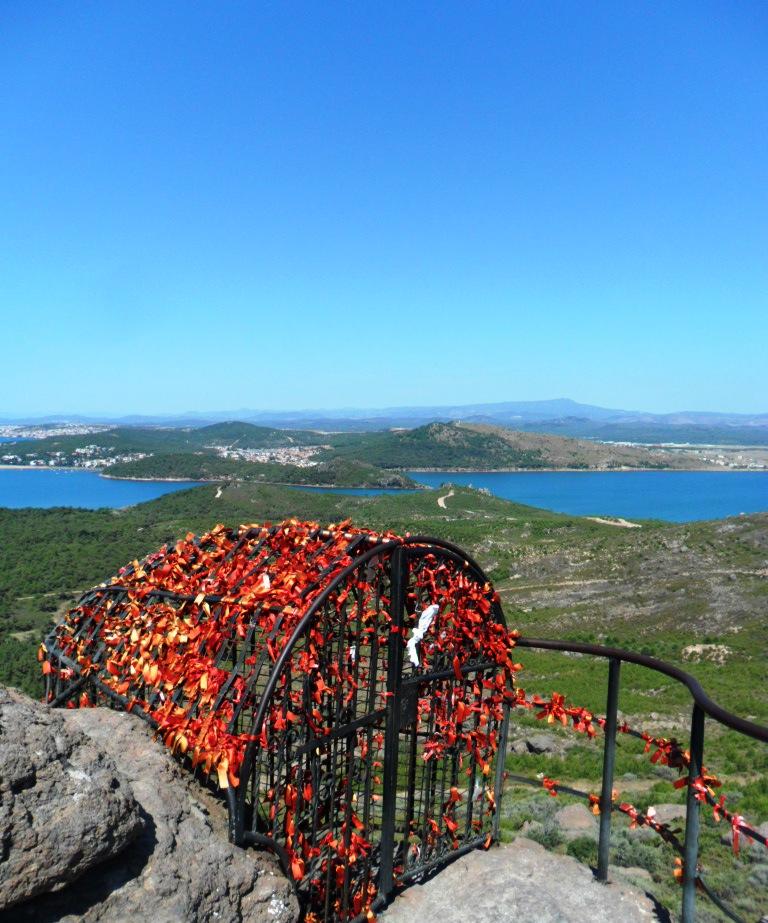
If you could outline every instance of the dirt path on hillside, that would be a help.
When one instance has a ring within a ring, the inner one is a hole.
[[[438,498],[437,501],[438,506],[442,508],[442,509],[446,509],[446,500],[453,496],[454,496],[454,491],[451,489],[448,493]]]
[[[631,522],[623,518],[618,517],[614,519],[609,519],[600,517],[590,516],[585,518],[600,524],[608,525],[625,528],[643,528],[640,524]]]
[[[617,582],[619,578],[612,578],[598,578],[578,580],[554,581],[549,581],[545,583],[527,584],[509,584],[497,583],[497,586],[502,586],[506,590],[544,590],[569,586],[583,586],[595,584],[609,584],[613,582]]]

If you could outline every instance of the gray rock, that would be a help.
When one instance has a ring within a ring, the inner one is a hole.
[[[740,852],[746,856],[759,860],[765,859],[768,854],[768,849],[760,842],[750,839],[743,833],[740,833],[738,844]],[[732,847],[732,831],[729,826],[725,833],[721,836],[720,840],[722,844]],[[754,827],[755,830],[764,837],[768,837],[768,821]]]
[[[405,890],[380,916],[382,923],[411,923],[415,920],[438,920],[442,923],[617,923],[649,923],[658,919],[652,901],[640,891],[625,883],[616,882],[606,885],[596,882],[590,870],[572,858],[549,853],[535,842],[519,837],[512,844],[472,853],[458,859],[438,875],[421,885],[416,884]]]
[[[526,753],[556,755],[560,755],[572,746],[573,742],[559,737],[551,733],[542,732],[529,735],[514,742],[513,748],[517,745],[522,745],[525,749],[513,749],[513,752]]]
[[[540,733],[532,735],[526,739],[526,745],[529,751],[535,754],[548,754],[560,752],[563,749],[561,743],[555,735],[544,733]]]
[[[106,709],[86,709],[52,713],[63,721],[66,737],[82,735],[117,764],[145,819],[145,826],[130,848],[84,875],[74,886],[15,906],[9,915],[0,914],[0,923],[118,923],[122,921],[150,920],[154,923],[201,923],[214,920],[218,923],[294,923],[300,913],[293,889],[270,854],[236,847],[228,843],[226,805],[194,780],[153,737],[147,725],[135,716]]]
[[[512,742],[509,746],[509,752],[518,755],[525,755],[529,753],[527,742],[523,739],[519,739]]]
[[[654,806],[656,810],[655,820],[659,823],[666,824],[671,824],[674,820],[685,819],[686,813],[686,808],[684,804],[661,803]]]
[[[582,804],[575,803],[567,806],[556,812],[555,819],[565,839],[570,840],[583,836],[589,836],[597,840],[598,830],[597,818]]]
[[[47,708],[18,693],[0,687],[0,911],[42,893],[63,888],[100,863],[118,854],[145,829],[141,811],[126,780],[120,775],[112,759],[83,734],[67,727],[65,712]]]

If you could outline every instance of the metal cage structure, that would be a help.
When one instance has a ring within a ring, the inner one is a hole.
[[[47,701],[54,706],[111,705],[140,715],[191,770],[227,797],[232,842],[242,846],[268,846],[277,852],[295,882],[308,920],[358,919],[385,903],[397,888],[424,877],[459,854],[497,841],[508,721],[513,692],[512,640],[497,596],[482,569],[458,547],[438,539],[357,529],[347,522],[324,529],[315,524],[289,520],[278,525],[251,525],[232,530],[219,526],[200,538],[190,536],[122,569],[113,579],[87,592],[46,640],[41,651]]]

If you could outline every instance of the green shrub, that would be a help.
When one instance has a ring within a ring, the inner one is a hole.
[[[598,855],[597,848],[597,844],[593,838],[585,836],[574,838],[567,846],[567,855],[571,856],[586,865],[593,866],[597,865],[597,859]]]
[[[552,850],[564,842],[564,838],[559,826],[554,819],[542,823],[534,822],[526,832],[527,837],[537,842],[547,849]]]
[[[629,830],[619,830],[612,836],[611,845],[611,860],[613,864],[623,867],[639,867],[645,869],[653,875],[660,875],[669,870],[669,858],[663,854],[662,840],[653,840],[645,841],[631,835]]]

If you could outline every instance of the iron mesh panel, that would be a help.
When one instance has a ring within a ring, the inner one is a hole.
[[[322,530],[315,525],[290,521],[276,527],[247,526],[236,532],[219,527],[200,539],[188,538],[122,570],[112,582],[89,591],[46,641],[46,695],[51,704],[108,704],[130,709],[155,725],[165,742],[205,779],[227,788],[231,837],[241,845],[267,842],[281,850],[310,911],[326,920],[358,917],[395,887],[420,877],[469,846],[488,843],[495,835],[494,799],[501,793],[495,755],[507,724],[502,692],[512,685],[507,659],[509,640],[495,596],[481,571],[450,545],[344,528]],[[439,613],[418,644],[418,665],[403,657],[405,643],[429,605]]]

